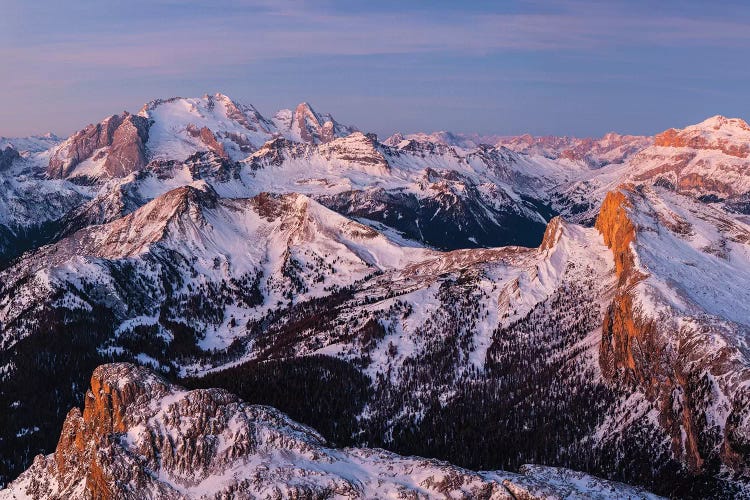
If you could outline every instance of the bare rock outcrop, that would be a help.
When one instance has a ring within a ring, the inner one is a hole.
[[[102,160],[100,171],[96,172],[97,176],[112,177],[121,177],[144,167],[147,161],[146,146],[148,139],[149,122],[145,118],[125,112],[120,115],[112,115],[99,123],[90,125],[72,136],[54,151],[49,161],[47,175],[52,178],[65,178],[71,176],[79,165],[90,158],[96,161]]]
[[[2,500],[25,496],[54,499],[164,498],[169,499],[204,498],[288,498],[307,499],[330,498],[472,498],[479,499],[606,498],[658,498],[642,490],[563,469],[525,465],[520,474],[501,472],[472,472],[440,461],[400,456],[378,449],[331,449],[316,431],[293,421],[273,408],[246,404],[228,392],[217,389],[185,391],[144,368],[125,363],[99,366],[93,373],[83,412],[75,408],[67,415],[56,451],[47,457],[38,456],[31,467],[0,494]]]
[[[734,129],[735,132],[750,134],[750,126],[744,120],[727,118],[722,116],[715,116],[703,122],[703,130],[699,130],[697,126],[681,130],[672,128],[654,136],[654,146],[681,148],[686,147],[696,149],[712,149],[721,151],[725,154],[739,158],[748,158],[750,154],[750,144],[733,141],[733,132],[723,136],[716,132]]]
[[[296,107],[291,117],[290,129],[294,139],[303,142],[311,144],[324,144],[332,141],[337,137],[345,136],[354,131],[353,128],[344,126],[335,121],[332,116],[327,114],[323,115],[316,113],[308,103],[303,102]]]
[[[744,326],[709,317],[705,313],[693,316],[694,304],[690,303],[683,283],[674,280],[663,284],[661,277],[652,275],[652,267],[658,268],[673,260],[701,257],[694,254],[680,254],[680,248],[660,248],[664,241],[686,240],[685,249],[694,236],[692,223],[676,213],[650,188],[624,185],[606,195],[596,225],[613,254],[619,283],[604,316],[599,361],[603,374],[610,378],[622,378],[638,387],[659,409],[658,422],[671,437],[673,453],[694,473],[702,473],[722,463],[741,473],[747,473],[749,455],[743,438],[735,439],[735,429],[745,426],[736,436],[747,435],[747,412],[749,408],[745,386],[750,375],[742,349],[732,346],[732,338],[744,335]],[[728,218],[718,226],[730,236],[737,230]],[[712,217],[714,213],[700,213],[695,205],[696,222]],[[702,250],[713,255],[710,248]],[[674,252],[673,257],[663,252]]]
[[[206,126],[199,128],[191,124],[186,129],[189,135],[195,138],[200,138],[201,142],[211,151],[215,153],[219,156],[225,159],[229,158],[222,144],[218,142],[213,132]]]

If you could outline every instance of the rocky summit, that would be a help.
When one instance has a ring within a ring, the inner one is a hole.
[[[400,456],[381,449],[353,448],[333,449],[317,431],[298,423],[271,407],[248,404],[222,389],[187,390],[171,384],[143,367],[121,363],[100,366],[94,371],[82,411],[75,407],[67,415],[54,454],[36,457],[32,466],[6,489],[0,491],[0,499],[31,498],[87,499],[92,498],[152,498],[175,499],[204,498],[401,498],[543,499],[554,498],[659,498],[643,490],[564,469],[524,465],[517,474],[501,471],[473,472],[442,461]]]

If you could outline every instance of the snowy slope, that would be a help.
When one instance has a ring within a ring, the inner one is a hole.
[[[541,237],[548,213],[542,213],[531,197],[571,174],[550,162],[546,174],[534,174],[534,164],[508,151],[482,150],[467,152],[451,149],[425,152],[416,146],[394,149],[382,145],[365,135],[357,132],[321,145],[302,144],[282,139],[271,140],[241,162],[235,162],[212,150],[194,154],[184,161],[153,160],[146,169],[102,184],[95,199],[70,216],[69,225],[77,228],[89,223],[107,222],[172,189],[199,179],[206,180],[222,197],[251,197],[263,192],[287,193],[294,192],[304,193],[345,214],[391,227],[409,238],[445,248],[491,246],[510,243],[536,245]],[[444,236],[430,235],[436,229],[454,233],[454,242]]]
[[[557,187],[555,207],[567,214],[572,211],[576,220],[593,220],[600,204],[607,192],[626,182],[637,184],[660,185],[701,200],[718,204],[733,212],[748,213],[750,197],[750,128],[744,120],[714,116],[700,123],[681,129],[670,129],[655,136],[648,146],[630,154],[624,163],[608,165],[592,173],[587,173],[567,184]]]
[[[99,366],[94,372],[83,412],[76,408],[68,414],[55,454],[35,459],[34,465],[0,494],[0,499],[53,497],[74,499],[131,496],[178,499],[239,497],[244,498],[292,497],[297,498],[480,498],[484,499],[611,498],[658,499],[644,490],[563,469],[526,466],[519,475],[502,471],[474,472],[441,461],[401,456],[382,450],[361,448],[331,449],[321,435],[272,408],[246,404],[233,395],[218,389],[188,391],[170,384],[144,369],[126,363]]]
[[[574,161],[588,166],[592,168],[599,168],[606,165],[624,163],[631,156],[649,145],[653,139],[642,136],[622,135],[611,132],[600,138],[585,138],[548,136],[536,137],[527,134],[519,136],[502,138],[493,143],[504,146],[514,151],[534,156],[542,156],[547,158]]]
[[[15,138],[5,137],[0,137],[0,149],[11,147],[23,154],[31,154],[44,152],[58,145],[63,140],[51,132],[44,135]]]
[[[618,278],[618,289],[605,317],[600,361],[606,374],[618,372],[649,390],[652,399],[662,405],[662,424],[671,429],[673,450],[694,470],[700,470],[712,461],[731,462],[731,456],[742,452],[750,434],[748,390],[750,386],[750,367],[747,298],[750,263],[750,227],[741,218],[663,188],[626,186],[607,195],[597,225],[614,253]]]
[[[654,145],[644,150],[631,160],[632,169],[628,177],[637,182],[658,182],[669,185],[682,192],[696,196],[714,195],[720,198],[730,198],[750,192],[750,127],[742,120],[716,116],[682,130],[670,129],[656,136]]]
[[[139,114],[152,121],[147,146],[153,159],[184,159],[198,151],[213,150],[236,160],[242,159],[273,136],[278,130],[273,123],[262,117],[254,107],[235,103],[225,95],[218,94],[195,98],[177,98],[154,101],[145,105]],[[204,129],[209,131],[201,134]]]
[[[750,225],[748,221],[664,189],[642,190],[642,198],[635,198],[642,205],[635,207],[635,221],[639,229],[637,252],[640,268],[650,276],[645,282],[646,286],[662,290],[671,307],[689,315],[701,311],[750,328]]]
[[[358,367],[373,385],[373,399],[359,410],[361,424],[381,446],[390,443],[389,430],[421,425],[436,395],[448,406],[468,396],[458,389],[486,385],[494,405],[509,405],[524,413],[528,404],[541,405],[536,413],[544,418],[572,411],[570,405],[604,389],[596,360],[602,311],[613,287],[611,256],[596,230],[553,220],[541,247],[463,250],[445,253],[396,245],[371,229],[329,211],[303,195],[260,195],[250,199],[222,199],[202,182],[166,193],[125,217],[105,225],[88,227],[30,256],[3,274],[2,315],[4,349],[20,349],[40,332],[34,318],[49,317],[51,308],[68,316],[101,317],[103,308],[112,314],[110,333],[94,346],[105,356],[118,356],[179,373],[213,373],[248,362],[329,355]],[[515,358],[535,363],[525,371],[532,378],[514,383],[520,387],[563,370],[570,374],[564,387],[537,388],[522,400],[492,388],[511,382],[503,367]],[[606,399],[595,401],[573,435],[556,442],[565,453],[575,454],[577,435],[593,436],[597,414],[606,413]],[[545,454],[522,452],[515,460],[550,460]],[[520,339],[514,332],[528,324],[535,325]],[[547,353],[544,363],[536,365],[540,349]],[[175,346],[187,343],[189,350],[174,351]],[[505,439],[507,431],[498,431],[496,439]],[[521,432],[538,433],[532,426]],[[28,411],[23,404],[13,412]]]
[[[54,136],[21,140],[11,139],[5,149],[0,145],[0,263],[4,263],[23,252],[48,241],[54,234],[57,229],[56,221],[63,217],[90,196],[88,190],[62,180],[48,180],[43,177],[39,164],[39,158],[46,158],[48,152],[41,149],[59,141]]]
[[[647,138],[610,134],[598,140],[518,137],[497,146],[446,133],[396,136],[381,142],[303,104],[266,119],[254,108],[218,95],[151,101],[136,115],[114,115],[60,142],[54,137],[1,142],[0,242],[6,259],[31,250],[0,273],[0,390],[2,445],[49,451],[50,427],[75,400],[82,371],[111,360],[132,360],[180,377],[198,375],[221,386],[248,379],[285,381],[291,370],[331,399],[327,409],[341,414],[302,414],[338,441],[385,447],[407,454],[448,457],[464,466],[514,469],[525,463],[555,464],[649,485],[668,495],[702,496],[698,484],[718,490],[746,480],[750,406],[747,400],[750,267],[747,172],[749,127],[741,120],[715,117],[697,125]],[[336,376],[316,378],[320,358],[339,367]],[[3,450],[0,475],[19,468]],[[294,398],[280,393],[282,410],[293,409]],[[34,394],[52,391],[59,396],[41,401]],[[345,381],[349,390],[334,392]]]
[[[406,140],[435,143],[466,149],[475,149],[483,144],[506,148],[530,156],[536,156],[556,160],[569,160],[593,168],[597,168],[614,163],[623,163],[628,157],[649,145],[653,139],[643,136],[622,135],[611,132],[600,138],[582,138],[563,136],[534,136],[527,134],[516,136],[508,136],[469,134],[456,134],[445,131],[431,133],[395,134],[384,141],[387,145],[396,146]]]
[[[346,286],[374,272],[400,268],[431,255],[430,251],[417,248],[402,248],[368,227],[335,214],[303,195],[260,195],[250,199],[221,199],[207,184],[199,182],[166,193],[127,216],[105,225],[85,228],[29,257],[7,272],[0,315],[4,324],[14,323],[41,305],[39,293],[52,297],[71,283],[75,288],[57,299],[60,304],[80,304],[80,294],[89,282],[109,290],[106,294],[121,302],[122,310],[146,317],[158,317],[161,304],[158,298],[164,294],[192,293],[193,287],[209,284],[226,287],[238,294],[248,293],[247,286],[257,287],[259,295],[249,307],[226,307],[234,313],[234,328],[229,326],[229,313],[213,325],[203,319],[197,323],[204,325],[202,346],[222,348],[229,344],[236,335],[241,335],[247,320],[293,298],[297,301],[329,293],[332,288]],[[110,262],[134,267],[143,275],[139,285],[118,282]],[[121,287],[131,287],[125,292],[144,294],[144,309],[130,307]],[[9,336],[6,331],[2,343],[6,349],[23,336],[19,331]],[[166,289],[161,279],[175,284],[177,290]]]

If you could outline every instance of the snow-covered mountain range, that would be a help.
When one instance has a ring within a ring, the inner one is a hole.
[[[152,101],[136,114],[114,115],[63,140],[53,136],[0,140],[0,249],[0,380],[2,481],[13,480],[37,453],[50,453],[69,407],[80,404],[89,373],[104,362],[125,361],[146,365],[191,388],[224,387],[250,402],[274,405],[338,445],[381,447],[403,454],[440,458],[474,470],[514,470],[527,463],[566,467],[645,487],[665,496],[718,498],[747,494],[750,475],[750,212],[748,208],[750,127],[742,120],[715,117],[681,130],[671,129],[652,138],[609,134],[598,140],[548,137],[481,138],[446,133],[397,135],[384,140],[341,124],[304,103],[266,119],[254,108],[220,95]],[[467,473],[481,488],[499,488],[498,478]],[[174,478],[164,477],[148,487],[168,488]],[[52,468],[51,458],[37,460],[33,468]],[[368,468],[363,484],[382,473]]]

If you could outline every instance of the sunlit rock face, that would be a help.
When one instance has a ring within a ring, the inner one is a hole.
[[[636,155],[631,162],[633,170],[631,177],[636,182],[647,182],[660,184],[692,196],[731,201],[746,195],[750,190],[750,126],[741,119],[731,119],[720,116],[715,116],[695,125],[680,129],[670,129],[655,136],[653,146],[645,149]]]
[[[0,498],[14,498],[18,495],[40,498],[100,499],[129,498],[318,498],[409,498],[544,499],[558,496],[656,498],[645,491],[564,469],[525,466],[519,475],[500,471],[475,473],[440,461],[401,456],[381,450],[361,448],[332,449],[316,431],[295,422],[273,408],[246,404],[225,390],[211,389],[187,391],[162,379],[145,369],[124,363],[98,366],[92,376],[83,411],[75,408],[67,415],[55,453],[37,457],[29,470],[0,494]]]
[[[748,279],[747,247],[750,240],[750,228],[742,221],[717,209],[662,188],[627,185],[607,195],[596,223],[613,254],[618,282],[617,291],[605,313],[599,359],[603,372],[611,377],[624,376],[639,385],[650,400],[658,402],[660,423],[671,435],[673,452],[682,458],[693,473],[704,472],[722,463],[746,475],[748,465],[743,436],[747,436],[747,389],[750,373],[745,345],[749,334],[747,310],[735,308],[745,300],[736,295],[730,282],[743,283]],[[725,275],[724,264],[730,262],[736,267]]]
[[[144,167],[147,159],[145,145],[148,139],[149,122],[141,116],[125,113],[121,115],[114,115],[97,124],[93,124],[78,132],[57,148],[50,159],[47,171],[48,176],[55,178],[69,177],[80,165],[88,160],[92,168],[86,172],[91,176],[123,177]]]

